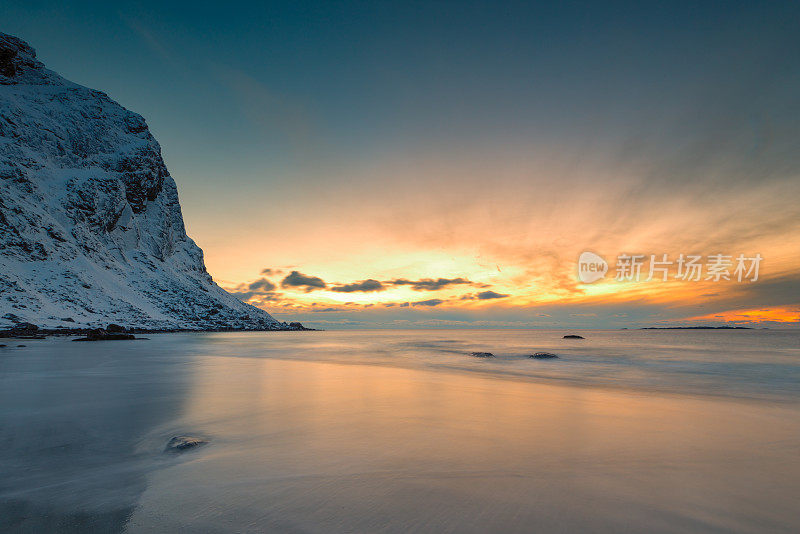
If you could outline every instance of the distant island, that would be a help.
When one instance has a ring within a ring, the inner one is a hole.
[[[751,327],[735,326],[729,326],[685,326],[663,327],[644,327],[640,329],[645,330],[697,330],[720,329],[726,330],[747,329],[752,329]]]

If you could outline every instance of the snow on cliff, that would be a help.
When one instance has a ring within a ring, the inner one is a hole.
[[[175,183],[164,166],[159,147],[142,117],[125,109],[103,93],[74,84],[45,68],[29,45],[15,37],[0,33],[0,329],[24,320],[46,328],[97,326],[112,322],[139,328],[216,328],[269,329],[282,327],[268,313],[242,302],[216,285],[206,270],[201,249],[186,235]]]

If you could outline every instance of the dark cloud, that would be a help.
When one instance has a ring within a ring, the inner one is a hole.
[[[277,289],[275,284],[263,278],[248,284],[246,283],[239,284],[234,288],[228,288],[227,291],[232,295],[242,301],[257,305],[267,301],[273,302],[281,300],[281,294],[275,291]]]
[[[268,292],[276,290],[276,285],[265,278],[262,278],[258,280],[249,284],[248,288],[252,291],[264,291]]]
[[[460,300],[485,300],[505,298],[511,295],[507,294],[500,294],[493,291],[485,291],[475,294],[468,294],[461,297]]]
[[[358,282],[332,287],[331,290],[339,292],[363,292],[384,291],[386,288],[380,281],[372,279],[368,279]]]
[[[427,299],[429,300],[418,301],[411,304],[414,306],[428,306],[430,307],[437,306],[445,302],[444,300],[440,299]]]
[[[261,271],[261,274],[269,276],[272,275],[278,275],[283,273],[284,271],[280,269],[276,269],[266,268]]]
[[[409,307],[409,303],[408,302],[404,302],[404,303],[399,304],[399,307]]]
[[[508,294],[500,294],[493,291],[484,291],[477,294],[477,299],[482,300],[494,299],[505,298],[509,296]]]
[[[325,283],[321,278],[305,275],[297,271],[293,271],[281,281],[281,286],[285,288],[290,287],[303,287],[305,292],[307,292],[326,287]]]
[[[387,289],[387,285],[399,286],[406,285],[417,291],[436,291],[452,285],[466,284],[471,285],[476,285],[466,279],[462,278],[447,279],[443,278],[434,279],[428,278],[418,280],[396,279],[382,282],[374,279],[369,279],[348,284],[342,284],[332,288],[333,291],[344,292],[362,292],[383,291]],[[480,283],[479,287],[489,287]]]
[[[409,285],[413,289],[419,291],[436,291],[452,285],[467,284],[473,284],[468,280],[463,278],[445,279],[446,278],[431,279],[427,278],[418,280],[397,279],[387,282],[388,284],[395,285]]]

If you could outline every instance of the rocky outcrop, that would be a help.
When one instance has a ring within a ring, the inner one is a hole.
[[[27,322],[16,322],[13,327],[5,330],[0,330],[0,338],[34,339],[44,339],[45,337],[39,329],[38,326]]]
[[[129,340],[138,339],[132,334],[127,332],[125,328],[115,324],[111,324],[104,328],[98,328],[89,330],[84,338],[77,338],[72,341],[93,341],[116,340]]]
[[[186,235],[176,184],[164,164],[159,146],[143,118],[113,101],[104,93],[72,83],[44,67],[32,47],[15,37],[0,33],[0,330],[28,321],[42,328],[96,328],[110,321],[141,329],[288,329],[264,311],[246,304],[218,287],[206,270],[201,249]]]
[[[189,436],[175,436],[170,439],[165,448],[165,452],[178,453],[197,448],[208,443],[208,440],[199,437]]]

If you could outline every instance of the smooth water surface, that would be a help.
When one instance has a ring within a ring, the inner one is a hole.
[[[654,331],[580,332],[586,340],[563,340],[561,331],[436,331],[289,332],[151,335],[147,341],[75,343],[65,339],[25,340],[26,348],[0,348],[0,532],[402,532],[797,532],[800,528],[796,505],[800,492],[800,331]],[[180,454],[164,453],[166,441],[182,433],[210,439],[207,446]],[[556,352],[559,360],[541,361],[526,357],[536,351]],[[491,351],[497,358],[476,359],[468,352]]]

